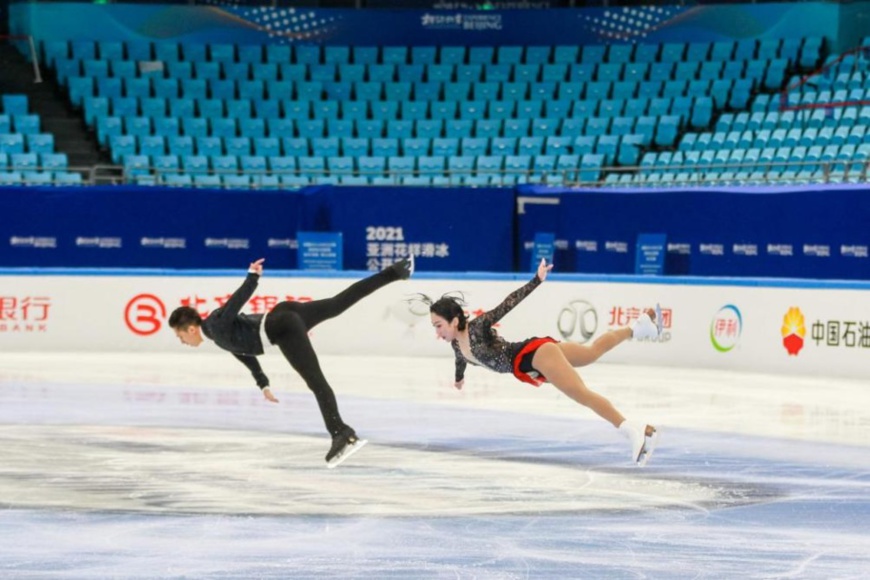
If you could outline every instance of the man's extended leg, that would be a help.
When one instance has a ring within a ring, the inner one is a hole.
[[[299,374],[316,397],[326,428],[333,437],[339,434],[346,426],[340,416],[334,392],[323,374],[316,354],[308,337],[307,331],[300,317],[291,312],[282,312],[279,319],[275,320],[276,335],[275,343],[293,368]]]
[[[356,282],[338,294],[330,298],[297,304],[295,310],[302,319],[307,329],[311,329],[325,320],[336,317],[365,297],[379,289],[395,281],[407,279],[413,274],[414,265],[413,256],[398,262],[378,273]]]

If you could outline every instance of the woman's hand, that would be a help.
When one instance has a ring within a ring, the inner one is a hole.
[[[539,279],[543,282],[546,278],[548,274],[553,268],[553,264],[547,265],[546,260],[542,258],[537,271],[537,275]]]

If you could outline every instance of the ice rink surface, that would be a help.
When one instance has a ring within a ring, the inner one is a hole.
[[[659,446],[647,468],[630,465],[628,445],[611,426],[546,385],[538,390],[506,376],[469,368],[463,392],[452,389],[452,358],[322,357],[322,367],[336,391],[344,419],[371,443],[337,469],[327,471],[323,457],[330,446],[312,395],[279,355],[263,360],[280,404],[265,402],[245,369],[229,355],[181,352],[177,354],[0,354],[0,571],[1,578],[482,578],[868,578],[870,569],[870,381],[804,376],[774,376],[600,363],[580,370],[588,385],[608,397],[627,417],[647,420],[660,428]]]

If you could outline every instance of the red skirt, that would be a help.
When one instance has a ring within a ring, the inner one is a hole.
[[[547,337],[535,338],[529,341],[514,358],[513,365],[513,373],[515,377],[521,381],[532,385],[538,387],[547,381],[546,377],[536,372],[529,373],[521,370],[520,367],[525,357],[534,354],[543,344],[550,343],[558,343],[554,338]]]

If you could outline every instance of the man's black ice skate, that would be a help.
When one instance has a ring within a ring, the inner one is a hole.
[[[333,437],[332,445],[330,450],[326,456],[327,467],[330,469],[335,468],[368,443],[366,439],[359,439],[353,429],[349,427],[345,427],[339,434]]]
[[[394,263],[392,267],[398,274],[400,280],[407,280],[412,276],[415,268],[414,256],[410,255],[409,257]]]

